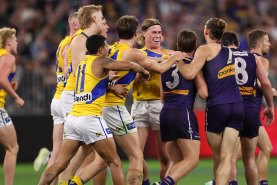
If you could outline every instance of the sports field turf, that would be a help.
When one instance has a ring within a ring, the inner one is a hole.
[[[212,161],[209,159],[202,159],[199,164],[197,168],[193,170],[193,172],[183,179],[177,184],[181,185],[202,185],[213,177],[212,172]],[[44,167],[38,172],[34,172],[32,164],[28,163],[18,163],[16,171],[15,181],[14,185],[37,185],[40,176],[44,169]],[[155,160],[148,160],[147,162],[150,169],[150,175],[151,183],[159,179],[159,163]],[[277,185],[277,158],[273,158],[270,162],[269,185]],[[241,160],[238,163],[238,169],[239,177],[238,175],[239,185],[246,185],[243,173],[244,172]],[[2,164],[1,163],[0,176],[0,185],[4,185],[4,180]],[[112,185],[111,180],[109,175],[108,177],[106,185]],[[123,165],[125,172],[127,168],[127,162],[123,162]],[[89,182],[85,184],[93,184]]]

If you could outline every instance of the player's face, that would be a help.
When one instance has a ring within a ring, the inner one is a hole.
[[[103,27],[102,34],[105,38],[107,38],[107,34],[109,29],[109,27],[105,19],[103,21],[103,25],[102,29]]]
[[[79,22],[77,17],[72,17],[72,19],[70,20],[72,27],[76,30],[80,29],[80,27]]]
[[[264,54],[268,54],[269,52],[269,51],[271,44],[269,40],[269,36],[268,35],[264,35],[263,39],[262,40],[262,53]]]
[[[8,41],[11,48],[11,50],[15,55],[17,52],[17,48],[18,44],[17,39],[15,35],[12,35],[11,39],[10,37]]]
[[[108,27],[105,19],[101,11],[97,11],[99,12],[94,12],[92,16],[94,18],[94,22],[95,21],[93,26],[96,28],[97,28],[98,33],[101,34],[104,32],[106,33],[108,31]]]
[[[109,46],[105,40],[105,45],[102,51],[102,55],[103,57],[107,57],[108,55]]]
[[[145,43],[147,47],[154,48],[152,49],[158,48],[160,47],[162,39],[162,33],[161,26],[159,25],[154,25],[150,27],[149,27],[144,34],[145,39]]]

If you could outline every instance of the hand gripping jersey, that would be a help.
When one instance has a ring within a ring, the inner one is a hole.
[[[56,52],[56,63],[57,67],[56,71],[57,81],[56,91],[54,95],[55,100],[56,99],[60,99],[61,98],[61,94],[66,84],[66,79],[64,75],[64,59],[62,55],[63,50],[65,46],[66,46],[71,42],[71,38],[70,36],[66,36],[60,43]]]
[[[76,116],[82,116],[97,115],[97,116],[102,114],[102,109],[104,104],[105,98],[106,93],[108,85],[108,75],[105,77],[100,79],[100,78],[95,77],[92,73],[92,65],[96,58],[98,58],[97,56],[87,55],[85,57],[80,63],[76,72],[76,78],[75,101],[71,110],[70,114]]]
[[[226,47],[222,46],[218,54],[211,60],[206,62],[203,69],[204,77],[206,81],[208,89],[207,107],[214,105],[233,103],[237,102],[241,102],[242,100],[238,86],[236,82],[234,61],[231,49]]]
[[[148,80],[141,83],[136,86],[134,86],[134,90],[133,94],[134,98],[134,101],[139,100],[159,100],[161,99],[160,92],[160,74],[152,72],[151,74],[151,78]],[[167,55],[160,54],[145,48],[143,48],[140,50],[144,52],[143,53],[149,57],[163,58],[164,59],[168,57]],[[167,52],[166,49],[165,52]]]
[[[256,82],[256,61],[255,56],[251,53],[238,49],[232,49],[232,50],[234,57],[235,64],[235,68],[237,83],[239,86],[240,92],[243,98],[244,102],[252,103],[256,104],[254,98],[256,94],[255,86]]]
[[[6,91],[4,90],[0,87],[0,108],[4,108],[6,95],[7,95]],[[0,49],[0,58],[5,55],[10,54],[6,49]],[[8,77],[9,82],[11,82],[13,79],[15,75],[15,71],[14,73],[10,73]]]
[[[194,84],[194,80],[187,80],[182,76],[178,70],[176,63],[175,65],[161,75],[162,85],[162,86],[164,93],[164,108],[171,109],[169,108],[176,109],[181,109],[188,108],[193,109],[193,107],[197,90]],[[183,61],[187,64],[190,63],[192,59]]]
[[[75,86],[76,78],[72,72],[72,52],[69,47],[68,54],[68,60],[69,72],[69,76],[67,80],[66,86],[65,86],[64,90],[69,91],[73,91],[75,90]],[[75,37],[82,34],[83,35],[87,38],[89,37],[83,32],[83,30],[79,29],[81,30],[79,30],[72,36],[71,40]]]
[[[120,75],[120,76],[114,79],[112,83],[113,84],[126,84],[129,91],[132,88],[136,73],[132,71],[119,71],[115,73],[117,74],[115,75]],[[116,43],[111,46],[110,45],[109,57],[113,59],[114,60],[122,61],[123,59],[123,53],[130,48],[130,46],[126,44],[122,44]],[[105,105],[106,106],[122,105],[126,106],[125,105],[126,98],[121,99],[111,92],[107,92],[106,96]]]

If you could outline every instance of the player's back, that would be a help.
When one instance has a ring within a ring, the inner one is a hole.
[[[194,82],[194,80],[187,80],[182,76],[177,67],[177,65],[175,65],[161,75],[161,81],[164,94],[164,108],[188,108],[193,109],[194,102],[196,94],[196,88]],[[186,63],[190,63],[192,59],[189,59],[189,60],[182,61]]]
[[[234,61],[231,49],[227,48],[228,47],[221,46],[221,48],[215,57],[210,60],[206,62],[203,68],[204,77],[206,81],[208,88],[207,107],[214,105],[225,104],[230,103],[241,102],[242,100],[238,86],[236,82]]]

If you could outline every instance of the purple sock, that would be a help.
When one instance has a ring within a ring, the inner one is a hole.
[[[146,181],[145,179],[142,183],[142,185],[150,185],[150,182],[148,178]]]
[[[169,176],[167,176],[161,183],[161,185],[174,185],[175,183],[175,181]]]
[[[217,180],[213,179],[212,185],[216,185],[216,181]]]
[[[260,185],[268,185],[268,180],[261,180],[260,183]]]
[[[231,181],[230,180],[229,185],[238,185],[238,182],[236,181]]]

